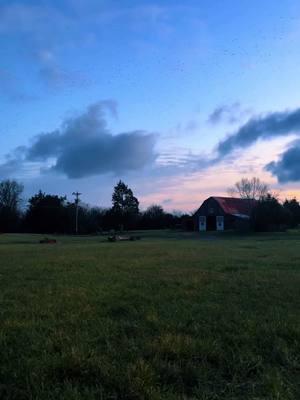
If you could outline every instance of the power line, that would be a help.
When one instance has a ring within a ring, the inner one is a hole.
[[[83,194],[78,192],[73,192],[72,195],[75,196],[76,213],[75,214],[75,231],[77,235],[78,233],[78,215],[79,207],[78,205],[80,200],[79,196]]]

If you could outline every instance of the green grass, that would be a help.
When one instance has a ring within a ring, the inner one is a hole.
[[[152,399],[244,399],[300,399],[300,314],[300,231],[280,234],[236,237],[232,234],[199,236],[191,233],[161,232],[140,233],[144,238],[138,242],[106,243],[102,237],[58,237],[57,245],[40,245],[38,235],[0,235],[0,399]]]

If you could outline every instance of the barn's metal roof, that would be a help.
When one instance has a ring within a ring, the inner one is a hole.
[[[243,216],[243,218],[248,217],[249,217],[253,208],[256,204],[257,202],[256,200],[248,199],[233,198],[227,197],[213,197],[215,196],[211,197],[216,200],[219,204],[226,214]]]

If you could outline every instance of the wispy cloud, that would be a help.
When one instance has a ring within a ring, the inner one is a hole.
[[[66,87],[74,87],[85,86],[89,85],[91,81],[85,77],[83,73],[68,70],[61,67],[57,58],[52,50],[46,48],[38,50],[36,54],[36,59],[38,66],[39,75],[43,82],[50,88],[58,89],[62,89]]]
[[[221,123],[227,123],[232,124],[244,122],[245,118],[250,117],[251,111],[249,108],[243,108],[239,102],[234,103],[229,105],[223,105],[219,106],[210,114],[208,118],[208,122],[213,125]]]
[[[41,41],[47,36],[52,32],[54,36],[58,33],[57,30],[61,31],[63,27],[67,28],[70,27],[72,20],[52,5],[41,4],[35,4],[21,1],[17,2],[12,1],[8,3],[0,5],[0,13],[1,17],[0,22],[0,34],[18,33],[36,35],[35,39]]]
[[[0,5],[0,36],[11,38],[22,38],[22,50],[19,55],[23,63],[30,63],[32,72],[32,78],[39,78],[42,83],[46,84],[49,88],[61,89],[68,87],[84,86],[91,83],[81,71],[71,71],[63,66],[55,53],[54,49],[65,46],[69,41],[74,40],[73,35],[79,20],[76,20],[72,14],[64,12],[53,4],[34,4],[26,2],[13,2]],[[9,83],[6,92],[7,97],[21,99],[26,97],[19,88],[17,95],[12,83]],[[37,70],[37,75],[33,72]]]
[[[223,158],[238,150],[244,149],[254,144],[260,139],[264,140],[282,136],[292,135],[293,134],[300,135],[300,108],[292,111],[275,112],[260,116],[251,118],[248,122],[240,127],[234,134],[230,135],[219,143],[216,148],[218,156],[218,158]]]
[[[213,167],[223,162],[230,164],[240,157],[240,152],[245,151],[260,140],[272,140],[276,138],[285,138],[293,136],[300,136],[300,109],[289,111],[275,112],[253,117],[239,128],[236,132],[228,136],[217,144],[215,151],[210,154],[199,154],[189,151],[176,151],[162,152],[158,160],[160,164],[166,168],[172,168],[181,171],[193,172]],[[277,177],[280,182],[296,181],[300,181],[299,167],[300,153],[300,142],[296,140],[281,156],[278,162],[269,163],[266,168],[270,172]]]
[[[137,36],[141,42],[147,45],[149,40],[154,43],[153,38],[158,38],[160,44],[170,45],[168,39],[172,36],[172,41],[177,39],[177,46],[180,46],[180,60],[183,56],[183,50],[187,51],[193,48],[199,51],[199,38],[202,34],[197,24],[200,18],[196,17],[199,13],[198,7],[193,7],[173,5],[163,5],[158,2],[134,3],[112,2],[91,0],[87,1],[77,0],[66,0],[62,2],[31,2],[23,0],[16,1],[12,0],[0,5],[0,36],[22,40],[22,50],[19,55],[22,63],[30,62],[32,67],[28,69],[32,75],[33,80],[38,79],[49,88],[59,89],[83,87],[92,83],[83,71],[71,68],[66,62],[65,49],[76,49],[91,41],[96,45],[103,36],[107,37],[110,31],[116,27],[128,37],[128,44],[134,48]],[[172,32],[179,28],[175,22],[182,15],[182,24],[197,34],[193,41],[179,43],[179,35],[173,37]],[[46,57],[51,53],[55,53],[55,57]],[[44,55],[36,58],[36,54]]]
[[[194,133],[198,130],[199,126],[198,122],[194,119],[192,119],[185,122],[181,122],[176,125],[172,130],[171,128],[171,137],[183,136]]]

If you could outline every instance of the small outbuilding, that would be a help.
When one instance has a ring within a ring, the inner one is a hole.
[[[256,200],[225,197],[210,197],[205,200],[201,206],[196,212],[193,217],[194,221],[194,229],[198,231],[221,231],[233,229],[242,229],[249,227],[249,223],[252,210],[256,204]]]

